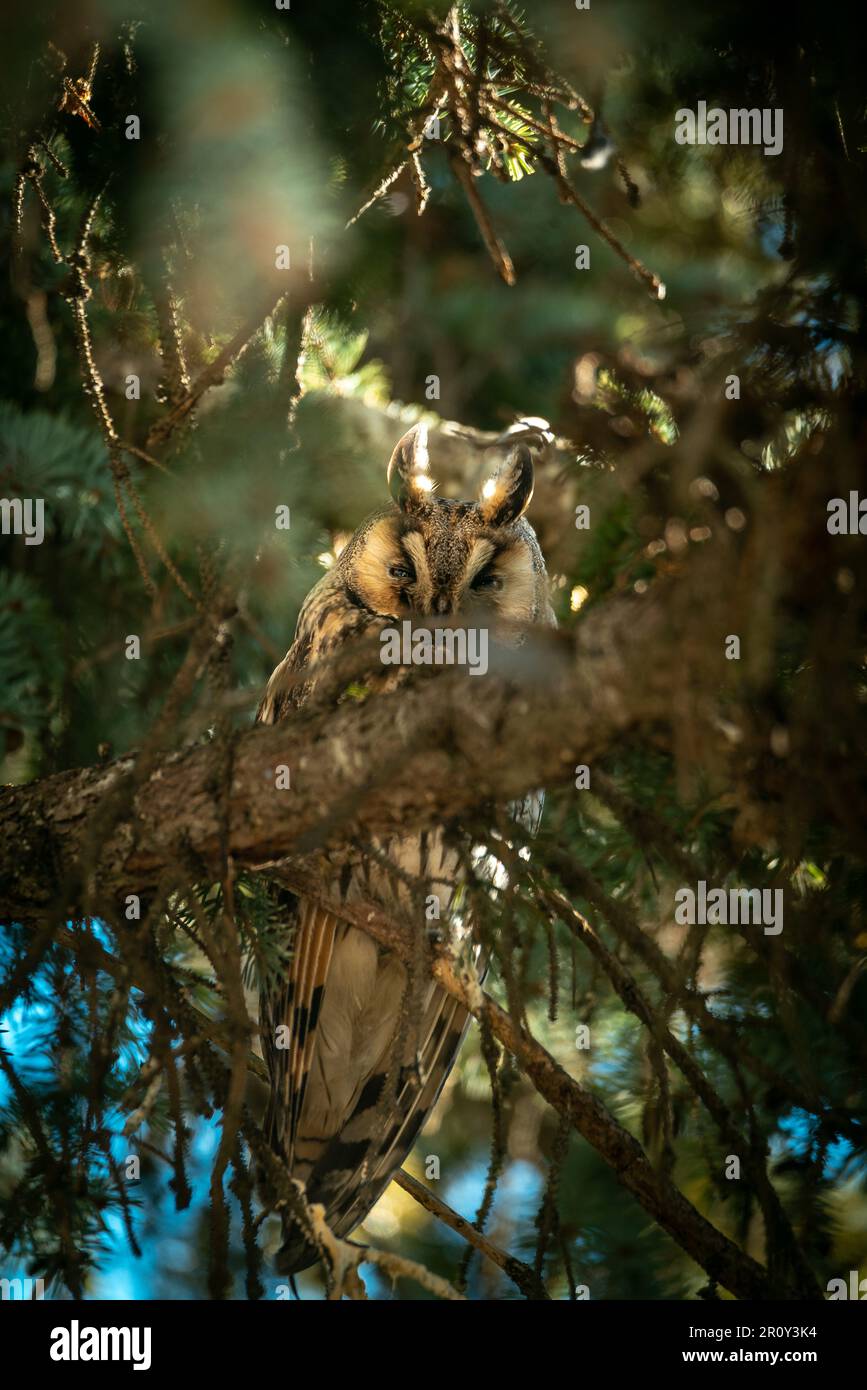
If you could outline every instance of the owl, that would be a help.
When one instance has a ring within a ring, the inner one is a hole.
[[[324,1204],[327,1222],[336,1236],[346,1236],[365,1218],[410,1150],[456,1058],[468,1021],[465,1010],[435,982],[418,991],[411,1028],[399,1028],[408,972],[397,956],[339,915],[340,904],[372,900],[388,911],[412,881],[433,884],[447,916],[459,885],[461,853],[438,829],[377,839],[363,869],[336,874],[334,884],[323,884],[322,898],[336,907],[287,893],[287,928],[293,932],[289,975],[259,993],[261,1043],[271,1082],[265,1125],[267,1141],[293,1177],[305,1183],[307,1200]],[[271,676],[256,718],[268,725],[287,718],[313,696],[324,665],[348,639],[380,633],[408,620],[429,626],[454,616],[512,640],[532,624],[553,624],[544,559],[534,531],[523,516],[533,492],[534,467],[526,433],[514,443],[475,503],[438,498],[430,473],[425,426],[410,429],[395,447],[386,475],[392,502],[362,523],[331,568],[304,600],[291,648]],[[287,1274],[311,1264],[317,1255],[288,1215],[277,1267]],[[538,794],[509,810],[533,832],[541,806]],[[374,686],[385,699],[401,680],[385,666]]]

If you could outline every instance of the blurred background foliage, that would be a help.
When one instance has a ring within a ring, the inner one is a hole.
[[[699,627],[729,583],[744,595],[744,628],[765,619],[746,677],[755,708],[789,740],[781,844],[687,743],[676,757],[649,742],[625,747],[605,768],[618,789],[699,862],[752,887],[785,884],[795,905],[786,939],[813,980],[823,1007],[803,1008],[793,985],[724,928],[707,934],[696,978],[712,1007],[771,1066],[820,1101],[813,1113],[753,1077],[747,1102],[732,1067],[685,1021],[681,1031],[734,1115],[767,1138],[773,1181],[820,1281],[867,1265],[863,1130],[865,1006],[863,674],[865,562],[859,537],[829,549],[824,504],[863,479],[865,235],[863,66],[843,7],[612,2],[585,13],[560,0],[457,11],[466,53],[507,101],[500,141],[481,133],[460,176],[462,130],[443,98],[439,139],[420,130],[439,52],[430,35],[447,10],[412,4],[274,7],[256,0],[21,6],[4,38],[0,407],[0,492],[46,499],[46,544],[0,539],[0,721],[4,781],[24,781],[140,746],[185,655],[197,615],[153,545],[153,529],[192,593],[222,575],[238,597],[230,653],[231,719],[243,726],[291,638],[300,602],[349,531],[385,498],[385,464],[394,441],[421,412],[477,433],[442,431],[443,491],[470,496],[486,444],[524,415],[544,418],[556,437],[530,513],[547,553],[559,621],[568,625],[605,598],[672,572],[713,531],[729,549],[694,597]],[[634,1132],[704,1214],[762,1260],[764,1235],[751,1193],[724,1178],[725,1148],[676,1072],[663,1096],[645,1032],[590,960],[561,938],[557,1009],[548,1009],[548,944],[529,904],[515,918],[535,1035]],[[488,1234],[533,1264],[540,1206],[555,1154],[559,1228],[544,1260],[552,1297],[586,1284],[593,1298],[685,1298],[708,1279],[642,1212],[583,1140],[558,1151],[558,1121],[506,1059],[500,1072],[506,1149]],[[191,1116],[187,1171],[193,1203],[179,1213],[158,1154],[171,1129],[160,1099],[143,1131],[142,1176],[126,1216],[98,1170],[78,1228],[86,1293],[107,1297],[202,1297],[206,1290],[207,1185],[218,1125]],[[564,848],[674,957],[684,943],[671,915],[676,870],[606,798],[566,791],[550,798],[542,841]],[[72,1145],[56,1057],[89,1049],[88,1015],[67,956],[55,947],[7,1015],[6,1048],[46,1107],[55,1143]],[[408,1167],[422,1178],[428,1155],[440,1159],[439,1194],[469,1217],[481,1198],[492,1135],[489,1078],[473,1033]],[[56,1273],[51,1218],[36,1182],[21,1185],[28,1159],[18,1102],[6,1085],[0,1122],[0,1193],[24,1209],[6,1265]],[[675,143],[673,113],[698,104],[785,109],[784,153]],[[452,1277],[463,1244],[392,1185],[361,1233]],[[133,991],[112,1064],[106,1115],[116,1159],[127,1152],[120,1101],[146,1054],[153,1024]],[[92,352],[123,450],[114,456],[85,390],[68,289],[89,212],[85,267]],[[611,233],[601,238],[531,150],[546,112],[532,89],[547,62],[559,127],[573,143],[560,170]],[[240,333],[230,372],[200,398],[193,425],[161,435],[161,422]],[[154,586],[147,591],[116,504],[117,457],[129,468],[147,524],[127,493],[127,515]],[[212,688],[191,695],[177,738],[202,736],[214,714]],[[471,1297],[517,1297],[507,1279],[474,1259]],[[486,247],[468,176],[513,267],[513,284]],[[231,1254],[237,1296],[244,1296],[243,1251],[235,1218]],[[600,169],[581,162],[587,137],[612,145]],[[290,250],[289,296],[268,313],[282,287],[277,247]],[[743,564],[743,531],[764,541],[752,571]],[[62,101],[64,80],[90,82],[85,102]],[[797,578],[780,578],[797,525]],[[852,1115],[845,1136],[824,1113],[834,1106]],[[127,635],[142,636],[142,660],[125,660]],[[11,969],[23,941],[11,928],[4,947]],[[356,221],[346,225],[401,163],[405,166]],[[576,1047],[576,1024],[592,1026],[592,1050]],[[590,506],[591,528],[574,528],[576,504]],[[737,400],[722,393],[727,373],[741,377]],[[367,1267],[371,1296],[393,1292]],[[274,528],[278,506],[291,508],[291,528]],[[126,1220],[134,1225],[142,1256],[129,1253]],[[590,246],[590,269],[575,269],[579,246]],[[140,139],[125,136],[130,113],[141,121]],[[399,1298],[425,1296],[404,1280]]]

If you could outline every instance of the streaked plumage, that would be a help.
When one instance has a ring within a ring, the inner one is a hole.
[[[286,894],[288,926],[294,928],[294,953],[286,982],[259,997],[263,1050],[272,1081],[265,1134],[293,1176],[306,1182],[308,1200],[324,1204],[329,1225],[337,1235],[347,1235],[363,1220],[404,1158],[436,1100],[459,1049],[468,1019],[463,1009],[435,983],[427,983],[405,1036],[403,1057],[395,1057],[408,974],[396,955],[322,905]],[[298,676],[325,661],[349,638],[377,632],[402,620],[460,613],[462,621],[513,632],[532,623],[552,623],[544,561],[534,533],[522,515],[532,495],[533,465],[527,443],[516,443],[477,504],[436,498],[429,478],[425,427],[417,426],[398,443],[387,471],[393,503],[364,522],[302,606],[292,647],[271,677],[257,715],[265,724],[287,718],[311,697],[316,684]],[[333,902],[375,901],[385,908],[407,905],[401,874],[435,885],[444,919],[459,881],[459,853],[435,830],[376,841],[373,867],[355,870],[322,889]],[[279,1264],[284,1271],[304,1268],[315,1257],[295,1227],[289,1225]],[[535,830],[541,799],[529,798],[513,813]],[[401,680],[394,667],[384,668],[376,687],[388,692]],[[280,1026],[289,1027],[289,1048],[274,1045]],[[381,857],[399,871],[389,875]]]

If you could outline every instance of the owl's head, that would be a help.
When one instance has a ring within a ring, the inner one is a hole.
[[[341,578],[354,597],[372,612],[387,617],[454,614],[471,615],[482,621],[524,624],[548,621],[547,571],[535,533],[523,515],[532,497],[534,476],[532,455],[525,442],[514,443],[494,476],[482,488],[478,501],[466,502],[437,497],[429,469],[426,425],[416,425],[399,440],[388,466],[387,479],[393,505],[369,518],[358,530],[340,557]]]

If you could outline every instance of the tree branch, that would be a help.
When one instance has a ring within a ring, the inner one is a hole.
[[[763,1268],[702,1216],[665,1174],[656,1171],[638,1141],[614,1118],[600,1101],[567,1074],[552,1056],[489,997],[459,979],[451,962],[441,955],[434,961],[433,974],[440,984],[478,1019],[485,1013],[494,1036],[510,1051],[540,1094],[582,1135],[613,1170],[618,1181],[634,1195],[645,1210],[712,1278],[739,1298],[763,1300],[799,1296],[792,1287],[785,1292],[772,1282]]]
[[[493,1244],[484,1233],[479,1231],[468,1221],[405,1170],[400,1168],[394,1175],[394,1182],[411,1196],[422,1206],[499,1267],[529,1299],[548,1299],[542,1284],[531,1267]]]
[[[238,869],[271,867],[279,859],[286,881],[321,868],[326,847],[333,878],[334,852],[379,835],[452,821],[490,801],[505,802],[538,786],[566,781],[577,761],[593,762],[638,726],[664,725],[671,717],[672,665],[658,657],[670,640],[662,603],[620,598],[593,611],[572,636],[539,634],[518,651],[493,651],[482,701],[476,680],[459,671],[426,676],[398,693],[235,734],[226,844],[222,839],[219,747],[202,743],[156,759],[140,787],[132,788],[136,764],[131,756],[99,768],[72,771],[0,792],[0,919],[43,916],[59,903],[74,917],[118,908],[127,893],[148,893],[177,866],[179,880],[189,881],[191,862],[207,877],[221,877],[226,848]],[[130,811],[99,837],[98,862],[89,862],[88,824],[109,793],[120,792],[130,779]],[[289,766],[292,789],[277,789],[275,768]]]
[[[643,1207],[708,1274],[737,1297],[753,1299],[804,1298],[794,1285],[794,1273],[783,1271],[773,1282],[762,1266],[708,1222],[665,1174],[656,1171],[639,1143],[593,1095],[572,1078],[541,1045],[472,980],[461,978],[452,960],[442,951],[431,955],[430,968],[433,978],[478,1020],[485,1015],[494,1036],[509,1050],[542,1097],[586,1139]],[[378,909],[356,904],[335,909],[408,961],[411,948],[410,936]],[[114,976],[121,965],[96,942],[86,946],[82,934],[65,932],[61,943],[80,953],[90,963]],[[199,1012],[203,1032],[225,1052],[232,1050],[224,1029]],[[259,1059],[250,1056],[247,1069],[259,1078],[262,1069]]]

